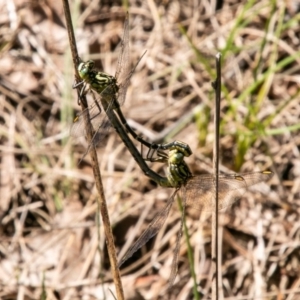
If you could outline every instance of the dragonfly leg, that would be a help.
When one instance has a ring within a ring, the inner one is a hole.
[[[168,160],[168,156],[161,148],[161,144],[153,144],[155,147],[150,146],[145,159],[147,161],[153,162],[157,162],[166,163]],[[157,155],[157,157],[153,157],[154,153],[158,154]]]
[[[77,89],[77,95],[78,97],[77,102],[79,106],[81,101],[82,100],[80,100],[82,96],[87,92],[85,92],[86,86],[85,80],[84,82],[83,80],[77,83],[76,84],[76,80],[74,80],[74,82],[72,86],[73,90],[74,89],[80,86],[81,84],[82,86],[82,87],[79,93]]]

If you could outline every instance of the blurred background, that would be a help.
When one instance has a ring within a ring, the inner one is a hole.
[[[300,3],[292,0],[233,1],[127,1],[82,1],[72,1],[71,6],[79,54],[82,59],[93,59],[99,69],[114,76],[127,9],[129,13],[131,56],[132,66],[147,49],[132,78],[122,110],[130,125],[148,141],[169,142],[177,139],[189,144],[194,154],[186,160],[194,175],[212,173],[214,93],[211,83],[215,78],[215,55],[219,50],[222,54],[222,87],[220,155],[221,171],[228,173],[269,170],[275,173],[272,179],[249,190],[242,199],[221,213],[223,226],[222,259],[223,292],[226,299],[296,299],[300,292],[300,239],[300,161],[299,157],[300,143],[300,51]],[[84,138],[70,138],[70,129],[75,115],[80,112],[76,93],[72,88],[74,73],[61,1],[38,1],[0,0],[0,7],[0,222],[0,299],[114,299],[108,289],[114,290],[102,226],[97,215],[97,197],[89,154],[78,164],[88,146]],[[168,291],[167,286],[180,216],[179,208],[174,204],[168,220],[158,235],[123,265],[122,276],[126,299],[195,299],[190,268],[196,270],[197,290],[202,299],[209,299],[211,291],[211,214],[188,208],[186,221],[195,262],[189,263],[185,238],[181,242],[178,275],[173,288]],[[158,187],[143,174],[115,132],[111,130],[97,151],[119,259],[162,208],[173,191],[169,189]],[[163,176],[167,168],[164,164],[150,163],[151,168]]]

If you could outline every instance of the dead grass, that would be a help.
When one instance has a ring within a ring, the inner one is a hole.
[[[223,242],[223,286],[226,299],[297,299],[300,293],[299,264],[300,147],[299,48],[300,31],[296,22],[300,20],[296,1],[278,1],[272,8],[272,2],[266,0],[247,4],[233,1],[216,14],[211,14],[210,4],[205,1],[184,1],[158,1],[130,2],[131,54],[134,63],[145,49],[147,53],[140,63],[132,80],[123,109],[125,116],[145,126],[142,133],[145,138],[156,139],[147,131],[164,132],[168,141],[179,139],[189,144],[194,154],[187,162],[195,175],[210,171],[213,138],[212,113],[214,97],[210,83],[214,78],[214,57],[218,48],[223,54],[223,91],[221,139],[222,171],[234,170],[239,172],[266,169],[272,169],[276,174],[271,181],[246,194],[244,198],[223,214],[224,235]],[[72,111],[79,111],[75,94],[71,89],[73,77],[61,2],[55,1],[26,3],[17,0],[1,2],[0,35],[1,46],[0,105],[1,192],[0,211],[1,224],[0,299],[41,299],[43,283],[49,299],[99,299],[112,297],[107,288],[113,289],[103,231],[97,244],[95,188],[88,155],[78,167],[78,162],[87,146],[84,140],[70,140],[69,130],[73,117]],[[118,250],[121,256],[163,206],[172,191],[154,186],[143,174],[115,134],[112,131],[104,147],[98,149],[104,185]],[[125,265],[122,279],[127,299],[192,299],[192,282],[184,243],[181,248],[178,277],[172,291],[166,290],[180,214],[175,206],[167,223],[154,241],[150,242]],[[108,5],[82,0],[79,10],[77,38],[80,55],[85,58],[92,54],[99,67],[111,74],[115,73],[116,50],[122,32],[125,10],[116,3]],[[187,223],[193,248],[195,270],[202,299],[210,299],[210,250],[211,240],[210,215],[188,209]],[[164,173],[164,166],[152,164],[154,170]],[[176,134],[168,134],[169,129],[174,129]]]

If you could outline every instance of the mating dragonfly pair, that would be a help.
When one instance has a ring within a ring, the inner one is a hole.
[[[215,208],[214,201],[215,176],[208,175],[193,176],[184,159],[192,154],[190,147],[183,142],[175,141],[171,143],[161,144],[149,143],[137,134],[128,124],[120,108],[124,102],[131,77],[137,65],[130,70],[129,43],[129,22],[127,13],[117,66],[116,75],[112,76],[94,69],[94,62],[90,60],[86,62],[81,62],[78,67],[78,72],[81,78],[80,82],[74,85],[74,87],[82,86],[79,97],[89,91],[93,94],[94,103],[75,118],[71,131],[73,137],[85,135],[84,115],[88,114],[95,131],[91,144],[88,148],[87,153],[91,146],[95,146],[99,141],[99,134],[108,128],[109,123],[116,131],[125,145],[145,174],[161,186],[176,188],[163,210],[156,215],[148,227],[123,257],[119,265],[121,265],[150,239],[157,234],[167,218],[175,199],[176,194],[181,190],[184,207],[189,206],[199,210],[211,211]],[[247,188],[259,182],[268,180],[273,174],[268,171],[239,174],[225,174],[219,175],[219,209],[226,208],[241,197]],[[181,222],[181,226],[175,249],[169,285],[173,284],[177,271],[178,255],[184,215],[183,212]],[[130,138],[129,134],[138,141],[149,148],[149,153],[156,149],[157,159],[149,155],[144,159]],[[155,161],[167,164],[167,176],[163,177],[149,168],[146,161]],[[106,118],[110,121],[102,120]]]

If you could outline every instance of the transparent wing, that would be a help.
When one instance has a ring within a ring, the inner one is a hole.
[[[130,66],[129,45],[129,16],[128,12],[127,12],[124,24],[123,36],[122,36],[120,53],[119,53],[117,65],[116,72],[115,76],[119,83],[122,83],[130,72]]]
[[[148,227],[142,234],[129,250],[127,252],[124,256],[119,263],[119,267],[129,258],[139,249],[145,244],[154,236],[156,235],[161,228],[165,222],[167,218],[171,208],[174,202],[174,198],[178,190],[175,190],[175,191],[170,198],[167,203],[163,210],[156,215]]]
[[[257,172],[247,173],[235,175],[223,174],[219,176],[219,205],[218,210],[223,209],[229,206],[236,201],[240,199],[248,187],[267,180],[273,176],[273,173],[268,171],[263,171],[261,172]],[[211,175],[202,175],[193,177],[187,182],[186,187],[187,205],[199,210],[211,211],[215,208],[214,197],[214,177]]]
[[[75,138],[81,137],[82,136],[86,136],[85,123],[84,119],[86,115],[89,115],[90,120],[94,130],[95,134],[93,138],[93,143],[94,145],[98,144],[101,140],[107,133],[110,128],[110,123],[105,113],[101,113],[103,109],[101,108],[100,103],[100,96],[98,99],[94,98],[94,103],[80,113],[75,117],[72,125],[70,131],[70,135]],[[94,97],[94,93],[93,94]]]
[[[123,36],[122,36],[120,53],[119,53],[116,71],[115,77],[117,80],[119,86],[118,99],[120,105],[124,105],[123,104],[125,100],[126,94],[129,84],[130,79],[133,73],[133,72],[130,71],[130,64],[131,66],[129,51],[129,16],[127,11],[126,18],[124,24]]]
[[[102,122],[104,118],[104,114],[101,115],[101,112],[95,103],[94,104],[90,106],[80,113],[75,117],[72,125],[70,131],[70,135],[73,137],[77,137],[84,136],[85,134],[85,125],[84,121],[85,115],[89,114],[90,122],[91,120],[94,130],[97,129]]]
[[[129,16],[127,11],[126,18],[124,24],[124,29],[122,38],[121,43],[121,47],[120,52],[118,58],[117,67],[115,77],[118,83],[119,89],[117,98],[120,105],[121,106],[124,104],[128,87],[132,76],[138,64],[145,53],[142,55],[134,67],[130,70],[131,64],[130,56],[129,39]]]
[[[131,71],[127,71],[126,75],[124,72],[125,79],[123,81],[119,81],[122,82],[119,84],[118,101],[121,107],[125,101],[127,90],[130,83],[130,80],[132,76],[135,71],[136,68],[142,58],[145,54],[147,52],[144,52],[142,56],[139,59],[134,67]]]

